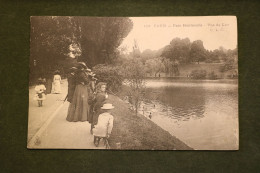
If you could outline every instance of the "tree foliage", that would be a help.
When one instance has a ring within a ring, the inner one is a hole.
[[[144,66],[137,58],[133,58],[126,63],[124,65],[124,72],[125,82],[130,88],[128,95],[129,95],[131,102],[134,105],[136,114],[137,115],[140,104],[144,97],[145,87],[146,83],[145,76],[145,70]]]
[[[161,55],[163,57],[167,58],[172,61],[177,61],[183,63],[187,63],[191,60],[189,60],[189,56],[191,44],[189,39],[188,38],[182,39],[178,38],[174,38],[170,43],[170,44],[165,47]]]
[[[203,42],[200,40],[195,40],[197,41],[192,42],[190,50],[190,58],[192,62],[196,62],[198,63],[202,61],[206,60],[206,50],[203,45]]]
[[[105,63],[108,64],[112,63],[118,54],[118,50],[117,49],[123,40],[131,30],[133,26],[132,22],[129,18],[123,17],[47,17],[32,17],[31,20],[31,60],[30,58],[31,67],[37,66],[37,70],[43,72],[49,69],[55,70],[59,66],[63,65],[67,61],[85,61],[89,67],[91,67],[97,64],[101,64]]]
[[[146,72],[151,74],[154,73],[156,77],[156,74],[160,72],[164,72],[165,71],[165,67],[162,61],[162,58],[152,58],[154,59],[149,59],[145,61],[145,66]]]
[[[122,74],[122,69],[118,66],[107,65],[103,64],[99,64],[93,67],[93,72],[95,73],[98,80],[97,82],[103,82],[107,83],[108,91],[113,92],[118,92],[121,86],[124,79],[123,72]]]

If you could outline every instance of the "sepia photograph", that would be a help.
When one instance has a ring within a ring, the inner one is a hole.
[[[114,150],[239,150],[238,81],[237,16],[138,17],[96,17],[74,16],[30,16],[30,46],[29,99],[27,149],[91,149]]]

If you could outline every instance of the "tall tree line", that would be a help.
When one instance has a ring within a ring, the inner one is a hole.
[[[129,33],[132,29],[133,25],[132,21],[126,17],[54,17],[49,16],[47,17],[31,17],[31,28],[30,61],[31,73],[34,73],[34,68],[43,76],[46,71],[51,71],[61,67],[68,66],[78,61],[85,61],[90,68],[96,65],[105,63],[109,64],[114,62],[118,56],[118,52],[117,48],[119,47],[123,40]]]
[[[147,49],[139,53],[139,59],[145,67],[147,73],[151,74],[157,75],[157,73],[164,72],[168,75],[172,75],[179,76],[179,65],[192,63],[195,64],[199,64],[200,62],[211,63],[219,63],[223,64],[223,68],[219,70],[223,72],[232,69],[237,69],[237,48],[231,50],[227,50],[221,46],[217,49],[213,50],[206,50],[203,44],[203,41],[199,40],[194,40],[196,41],[191,42],[189,38],[179,39],[181,38],[174,38],[169,44],[158,50],[153,50]],[[120,57],[126,61],[135,53],[131,52],[128,54],[124,54]]]
[[[233,50],[227,50],[222,47],[219,47],[219,48],[212,51],[206,50],[203,44],[203,41],[199,40],[196,40],[192,42],[190,42],[189,38],[182,39],[178,38],[174,38],[170,43],[169,45],[165,46],[161,55],[161,56],[170,60],[174,62],[174,61],[178,61],[180,64],[195,63],[205,62],[209,63],[214,62],[218,63],[219,62],[225,62],[229,60],[230,59],[234,59],[237,55],[237,47]]]

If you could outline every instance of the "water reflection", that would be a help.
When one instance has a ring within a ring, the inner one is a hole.
[[[185,87],[184,88],[177,86],[163,86],[159,88],[154,88],[150,86],[150,87],[146,89],[146,98],[144,102],[141,106],[141,108],[146,108],[146,112],[155,108],[152,107],[155,105],[157,113],[158,114],[174,119],[181,121],[186,121],[190,119],[190,118],[195,119],[201,118],[204,116],[205,104],[205,92],[203,88],[189,89],[191,88]]]
[[[165,80],[147,80],[146,98],[141,105],[140,113],[149,118],[163,128],[179,138],[195,149],[236,149],[238,146],[238,104],[237,81],[180,81],[164,79]]]

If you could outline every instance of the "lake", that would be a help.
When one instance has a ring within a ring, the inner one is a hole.
[[[152,121],[193,148],[199,150],[229,150],[238,149],[238,80],[183,80],[160,78],[156,79],[147,79],[145,100],[141,105],[139,112],[149,119],[149,115],[151,114],[151,121]]]

